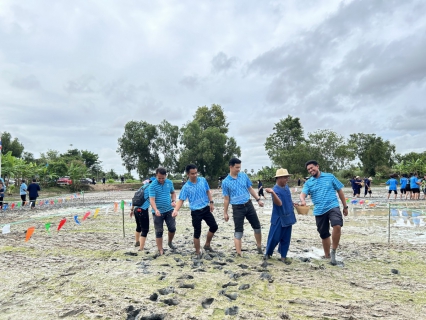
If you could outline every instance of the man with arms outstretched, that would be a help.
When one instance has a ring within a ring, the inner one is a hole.
[[[305,199],[307,195],[311,195],[312,201],[314,205],[314,214],[318,231],[322,240],[323,247],[326,258],[331,258],[330,263],[336,266],[336,250],[340,241],[341,231],[343,224],[343,219],[336,194],[337,193],[343,206],[343,215],[348,216],[348,207],[346,204],[345,197],[342,189],[343,185],[335,176],[329,173],[320,172],[318,163],[314,160],[309,160],[305,165],[307,170],[311,176],[304,185],[300,195],[301,205],[306,205]],[[331,235],[332,243],[330,237],[330,223],[333,230]],[[332,247],[330,253],[330,246]]]

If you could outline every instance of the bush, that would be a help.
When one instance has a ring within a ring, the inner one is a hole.
[[[113,179],[109,179],[105,182],[109,184],[115,183],[115,180]]]

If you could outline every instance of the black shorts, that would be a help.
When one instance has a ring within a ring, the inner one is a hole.
[[[406,188],[405,188],[407,192],[411,192],[412,191],[410,186],[411,185],[407,184]]]
[[[390,195],[393,191],[395,194],[398,194],[397,190],[388,190],[388,192]]]
[[[331,227],[338,225],[343,226],[343,219],[342,214],[339,207],[335,207],[323,214],[318,216],[315,216],[317,228],[318,234],[319,232],[321,239],[325,239],[331,236],[330,232],[330,225],[331,223]]]
[[[174,217],[172,217],[173,210],[171,210],[167,212],[160,215],[161,216],[157,216],[153,213],[154,225],[156,233],[161,234],[163,233],[163,227],[164,221],[166,224],[169,232],[174,233],[176,230],[176,221]],[[156,238],[161,238],[162,236],[161,237],[156,234]]]
[[[406,194],[406,188],[401,188],[400,190],[401,194]]]
[[[419,193],[420,193],[420,189],[418,188],[412,188],[411,190],[414,194]]]
[[[235,228],[235,232],[243,232],[244,230],[244,220],[246,217],[253,229],[261,229],[260,221],[259,220],[257,214],[251,201],[250,199],[249,201],[244,204],[238,205],[232,205],[233,211],[233,217]]]
[[[194,237],[195,239],[199,239],[201,234],[202,224],[202,220],[204,220],[209,227],[209,231],[213,233],[217,232],[218,226],[213,215],[210,211],[210,206],[206,206],[205,208],[198,210],[191,211],[192,223],[192,224],[194,228]]]
[[[260,196],[264,196],[263,188],[261,189],[260,190],[259,188],[258,193],[259,198]]]

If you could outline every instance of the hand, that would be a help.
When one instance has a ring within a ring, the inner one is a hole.
[[[174,210],[172,214],[172,217],[176,217],[178,215],[178,211]]]
[[[265,206],[264,205],[263,201],[259,200],[258,203],[259,206],[261,207]]]
[[[272,188],[267,188],[264,190],[268,193],[273,193],[274,192]]]
[[[301,206],[306,206],[306,204],[305,200],[301,200],[299,204]]]
[[[348,208],[344,209],[343,210],[343,215],[346,216],[348,215]]]
[[[155,210],[155,215],[157,216],[161,216],[161,214],[159,210]]]
[[[210,212],[213,212],[214,210],[214,204],[210,204]]]
[[[299,204],[298,203],[294,203],[293,201],[293,206],[299,206]]]
[[[224,213],[224,219],[227,223],[229,219],[229,215],[226,213]]]
[[[171,207],[176,207],[176,201],[173,200],[171,204],[173,206]]]

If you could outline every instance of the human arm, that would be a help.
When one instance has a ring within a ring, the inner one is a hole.
[[[337,191],[340,201],[342,202],[343,208],[343,215],[346,216],[348,215],[348,206],[346,205],[346,201],[345,196],[342,189],[340,189]]]
[[[181,208],[184,202],[183,200],[179,199],[175,205],[175,207],[172,214],[173,217],[176,217],[178,214],[179,209]]]
[[[171,203],[172,207],[175,207],[176,205],[176,194],[174,190],[172,190],[171,193]]]
[[[260,196],[258,199],[258,196],[255,190],[250,186],[248,189],[249,193],[255,198],[258,203],[260,207],[264,207],[262,206],[264,205],[262,201],[260,201]]]
[[[305,200],[307,195],[302,191],[299,196],[300,200],[302,206],[306,206],[306,202]]]
[[[209,200],[210,212],[213,212],[214,210],[214,203],[212,195],[211,190],[207,190],[207,195]]]
[[[224,196],[224,220],[227,222],[229,220],[228,209],[230,200],[229,196]]]
[[[150,204],[155,213],[156,216],[161,216],[161,214],[159,210],[157,209],[155,201],[155,197],[151,197],[150,195]]]
[[[275,191],[271,188],[265,188],[265,190],[266,192],[271,194],[272,196],[273,203],[278,206],[282,206],[282,202],[278,196],[276,195]]]

